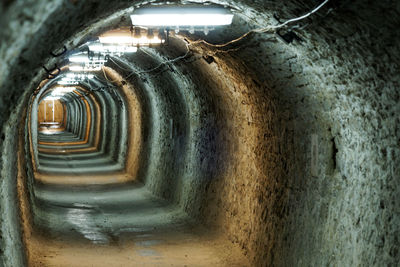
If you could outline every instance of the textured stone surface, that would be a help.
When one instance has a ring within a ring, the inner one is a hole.
[[[179,203],[187,212],[224,231],[231,241],[239,245],[256,266],[354,266],[395,266],[399,261],[400,195],[399,62],[399,25],[400,5],[391,1],[367,2],[332,2],[316,15],[299,24],[307,28],[294,30],[303,41],[287,45],[270,34],[254,35],[220,52],[204,45],[193,45],[194,56],[153,73],[130,77],[129,82],[133,85],[142,109],[143,158],[139,174],[154,193]],[[0,82],[0,123],[2,130],[22,92],[35,89],[42,78],[41,64],[52,65],[55,60],[48,57],[48,51],[59,47],[68,39],[68,46],[86,38],[85,27],[96,21],[98,25],[89,29],[94,32],[119,23],[116,19],[107,20],[108,25],[102,25],[100,19],[130,5],[132,1],[102,1],[90,3],[63,1],[27,1],[9,5],[2,19]],[[284,19],[303,14],[314,5],[301,1],[248,1],[219,1],[236,8],[241,17],[234,31],[221,31],[220,36],[209,34],[210,41],[228,40],[251,27],[264,26],[274,22],[273,13]],[[178,41],[169,48],[147,54],[139,53],[132,58],[125,58],[124,68],[143,70],[153,67],[166,58],[172,58],[185,52],[184,46]],[[311,176],[311,135],[318,135],[318,176]],[[214,56],[214,62],[209,64],[202,59],[202,55]],[[128,75],[129,71],[110,64],[120,74]],[[11,162],[13,155],[8,155],[1,160]],[[171,118],[173,127],[172,138],[170,132]]]
[[[20,119],[24,117],[23,112],[27,101],[21,101],[15,109],[13,114],[10,117],[7,125],[4,130],[5,140],[2,147],[1,158],[1,167],[0,172],[1,176],[0,201],[0,211],[1,215],[0,220],[0,266],[24,266],[26,261],[20,222],[19,203],[17,196],[17,183],[16,179],[20,170],[18,168],[17,154],[19,142],[19,126],[23,127],[24,121]],[[23,147],[19,148],[23,150]]]

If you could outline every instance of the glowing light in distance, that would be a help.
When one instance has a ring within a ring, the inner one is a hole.
[[[104,53],[133,53],[137,52],[137,47],[122,45],[104,45],[100,43],[96,43],[98,44],[93,44],[88,46],[90,51]]]
[[[214,26],[231,25],[233,18],[233,14],[230,14],[227,10],[218,8],[148,8],[139,10],[136,13],[131,15],[132,24],[138,26]]]

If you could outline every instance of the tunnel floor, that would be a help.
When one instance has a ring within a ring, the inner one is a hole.
[[[64,131],[60,131],[49,134],[39,133],[38,154],[38,159],[40,164],[35,175],[36,180],[44,183],[57,184],[108,184],[124,182],[132,179],[124,172],[123,167],[108,156],[89,143],[82,140],[78,135]]]
[[[41,168],[34,175],[39,182],[34,187],[36,203],[33,208],[33,219],[34,231],[27,245],[30,266],[249,266],[249,263],[237,247],[228,240],[222,234],[204,227],[188,216],[177,206],[155,197],[140,183],[114,183],[116,176],[121,175],[112,162],[97,151],[86,151],[87,145],[73,145],[80,140],[73,134],[62,132],[53,135],[41,135],[39,142],[54,142],[54,144],[39,145],[39,149],[46,148],[39,153]],[[94,174],[89,171],[91,167],[101,169]],[[60,145],[60,141],[72,143],[65,146]],[[75,182],[79,180],[91,181],[81,184]],[[104,179],[110,179],[106,184]]]

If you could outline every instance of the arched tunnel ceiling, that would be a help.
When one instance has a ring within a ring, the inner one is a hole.
[[[4,60],[1,71],[3,80],[20,89],[23,86],[17,86],[18,82],[28,83],[35,73],[34,69],[38,70],[41,65],[52,66],[54,61],[49,56],[49,52],[59,49],[64,45],[72,48],[107,28],[112,28],[120,24],[124,24],[128,18],[129,10],[148,4],[164,4],[160,1],[136,1],[132,7],[132,1],[114,1],[110,4],[106,1],[100,1],[89,5],[76,1],[54,1],[50,2],[26,1],[13,4],[3,4],[9,9],[6,16],[2,16],[3,23],[6,27],[2,28],[3,35],[2,50]],[[364,12],[356,12],[357,16],[346,16],[347,21],[335,20],[335,16],[343,12],[353,12],[364,9],[362,1],[349,4],[343,1],[331,3],[322,12],[303,24],[311,24],[303,34],[303,45],[294,48],[297,55],[306,57],[315,53],[315,57],[321,56],[311,49],[317,42],[322,40],[328,44],[335,41],[335,33],[344,36],[350,35],[363,27],[373,27],[376,32],[370,31],[371,37],[381,31],[378,26],[389,27],[396,24],[396,18],[395,13],[399,10],[397,5],[387,11],[386,21],[380,16],[369,16],[368,12],[376,12],[388,6],[383,2],[370,7]],[[301,1],[294,1],[282,3],[272,2],[267,3],[255,1],[209,1],[229,7],[244,20],[239,27],[235,25],[235,31],[229,31],[224,39],[229,40],[251,28],[274,24],[273,14],[277,13],[282,18],[289,18],[311,9],[315,4]],[[8,94],[2,99],[6,102],[17,99],[21,91],[17,89],[14,94]],[[13,69],[9,66],[18,66],[18,79],[6,76]],[[19,17],[20,24],[7,24],[7,20],[12,20]],[[18,57],[15,53],[5,52],[9,46],[17,53],[24,52]],[[393,36],[386,36],[379,35],[379,39],[386,39],[389,44]],[[339,25],[335,28],[325,27],[333,21]],[[167,3],[203,3],[203,1],[172,2]],[[44,72],[40,70],[36,79],[40,79]],[[329,49],[330,53],[341,53],[342,52]],[[26,36],[32,37],[28,43]],[[338,29],[344,23],[345,27]],[[332,10],[333,14],[327,14]],[[121,13],[126,15],[121,17]]]
[[[189,57],[166,65],[154,73],[132,74],[153,68],[162,62],[186,54],[186,45],[181,39],[172,39],[170,46],[153,50],[149,48],[106,65],[120,75],[119,86],[126,82],[133,87],[151,129],[144,127],[143,134],[150,137],[143,157],[154,160],[153,146],[169,155],[169,159],[152,165],[150,159],[138,176],[151,177],[145,182],[159,195],[176,201],[189,213],[202,216],[205,223],[213,224],[215,220],[228,234],[231,241],[241,246],[255,266],[274,265],[292,265],[300,262],[306,265],[370,265],[398,263],[399,199],[399,121],[399,30],[400,4],[389,1],[330,1],[324,8],[292,29],[299,39],[287,45],[275,33],[253,34],[234,44],[219,48],[202,43],[192,43]],[[25,103],[46,75],[41,66],[52,67],[59,59],[50,57],[49,52],[58,51],[65,45],[72,50],[102,32],[129,23],[127,15],[135,8],[150,4],[166,4],[162,1],[63,1],[31,1],[2,3],[5,16],[1,16],[0,77],[0,125],[4,126],[19,103]],[[276,24],[275,15],[283,20],[302,15],[320,3],[316,1],[249,1],[208,1],[230,7],[236,16],[233,27],[207,36],[209,42],[222,43],[236,38],[249,30]],[[169,125],[171,117],[177,120],[177,136],[184,136],[170,151],[165,141],[169,133],[159,125]],[[318,142],[318,170],[312,170],[311,140]],[[178,167],[181,177],[191,177],[190,184],[173,181],[174,170],[171,166]],[[163,182],[151,178],[160,175],[158,169],[167,170]],[[204,3],[204,1],[170,1],[169,3]],[[188,40],[204,37],[187,35]],[[190,166],[181,168],[188,161]],[[239,213],[241,218],[233,222]]]

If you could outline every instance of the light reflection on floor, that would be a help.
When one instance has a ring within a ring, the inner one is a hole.
[[[37,258],[32,261],[41,263],[33,266],[61,266],[65,267],[78,266],[216,266],[249,266],[247,261],[236,248],[222,236],[199,226],[183,212],[179,208],[153,196],[140,184],[130,185],[110,185],[81,187],[49,185],[36,185],[37,206],[34,210],[34,222],[38,230],[35,234],[31,243],[30,254]]]

